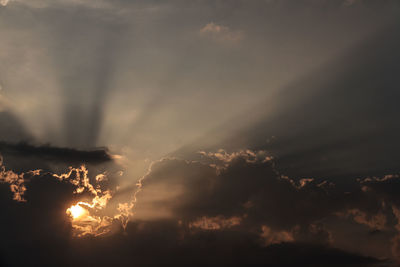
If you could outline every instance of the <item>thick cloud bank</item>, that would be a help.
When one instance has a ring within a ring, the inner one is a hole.
[[[106,175],[85,167],[71,168],[63,174],[35,171],[17,174],[3,166],[0,178],[1,199],[0,205],[4,215],[1,231],[1,259],[5,265],[32,264],[92,265],[97,264],[123,265],[140,264],[350,264],[362,266],[395,263],[399,253],[400,200],[396,194],[400,179],[396,174],[378,178],[355,179],[344,186],[339,186],[331,181],[318,181],[311,178],[292,179],[277,172],[274,167],[274,160],[264,151],[239,151],[231,153],[221,150],[216,152],[199,152],[197,161],[174,158],[166,158],[153,162],[148,172],[131,191],[129,199],[123,203],[113,203],[113,198],[118,198],[119,190],[107,179],[115,179],[110,172]],[[85,212],[74,215],[72,208],[74,204]]]

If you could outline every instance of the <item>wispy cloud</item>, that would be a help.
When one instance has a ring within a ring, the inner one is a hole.
[[[200,34],[205,37],[213,39],[217,41],[228,42],[236,42],[240,41],[244,38],[244,34],[242,31],[232,30],[229,26],[219,25],[213,22],[210,22],[200,29]]]
[[[0,5],[5,6],[8,4],[10,0],[0,0]]]

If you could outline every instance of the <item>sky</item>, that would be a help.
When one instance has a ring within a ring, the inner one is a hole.
[[[400,3],[396,0],[163,0],[0,0],[0,209],[2,213],[0,225],[0,266],[54,266],[211,265],[302,265],[397,266],[400,262],[400,190],[398,102],[400,78],[397,72],[400,62]]]

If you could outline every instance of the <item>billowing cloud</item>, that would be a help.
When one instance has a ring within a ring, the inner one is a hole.
[[[73,186],[73,195],[70,195],[71,200],[76,199],[72,206],[65,210],[66,213],[71,219],[73,235],[79,237],[87,235],[91,235],[95,236],[107,234],[112,230],[112,224],[126,226],[127,212],[123,207],[125,203],[119,203],[115,209],[105,213],[104,212],[117,189],[109,180],[107,176],[113,175],[113,170],[109,169],[105,172],[96,174],[95,169],[91,169],[94,173],[93,177],[89,177],[89,170],[83,165],[76,167],[71,167],[64,173],[59,174],[41,170],[35,170],[19,173],[7,169],[3,164],[3,159],[1,156],[0,161],[0,183],[8,184],[13,195],[14,200],[20,202],[26,202],[29,197],[25,198],[25,194],[30,185],[36,181],[44,178],[58,181],[62,184],[68,183]],[[73,162],[82,162],[92,163],[93,158],[95,163],[99,164],[93,154],[75,150],[68,150],[48,147],[45,148],[46,154],[49,158],[45,157],[43,159],[51,163],[54,160],[67,164],[72,160],[67,158],[60,159],[58,152],[62,151],[66,154],[71,151],[73,155]],[[31,146],[21,145],[33,150],[31,152],[42,158],[41,148]],[[15,149],[19,147],[10,146]],[[20,149],[15,151],[21,153]],[[110,161],[109,157],[106,161]]]
[[[67,172],[59,174],[36,172],[28,176],[2,171],[17,179],[2,179],[3,183],[11,185],[23,185],[23,190],[7,189],[27,201],[20,203],[34,207],[40,203],[45,210],[48,203],[37,194],[43,189],[34,185],[40,184],[50,192],[56,190],[66,190],[64,195],[57,193],[52,201],[57,202],[58,196],[65,196],[57,207],[70,228],[60,240],[68,240],[69,234],[76,237],[70,246],[72,250],[90,242],[90,253],[101,254],[106,242],[124,252],[125,246],[135,251],[145,251],[149,245],[157,257],[148,258],[143,255],[136,259],[141,263],[174,262],[174,255],[199,246],[213,235],[212,244],[216,258],[207,256],[199,262],[231,262],[232,258],[225,255],[222,248],[242,249],[246,252],[237,256],[242,262],[268,263],[281,262],[271,254],[293,253],[294,261],[300,260],[296,254],[298,249],[305,250],[307,263],[315,263],[314,255],[338,253],[341,263],[353,262],[368,264],[378,262],[372,257],[383,258],[387,256],[376,253],[371,255],[360,250],[344,251],[336,239],[344,230],[333,226],[329,223],[336,220],[351,224],[360,229],[356,238],[360,239],[372,231],[389,235],[386,241],[392,244],[392,254],[396,257],[398,228],[396,197],[388,190],[398,183],[398,176],[394,175],[381,178],[354,179],[354,185],[342,188],[331,181],[317,181],[313,179],[293,179],[276,172],[272,158],[264,151],[243,150],[229,153],[223,150],[215,152],[201,152],[199,160],[186,160],[175,158],[165,158],[153,163],[148,172],[131,192],[131,197],[124,202],[112,202],[118,194],[118,188],[112,187],[107,181],[115,178],[104,173],[91,173],[86,167],[70,168]],[[130,257],[122,251],[123,255],[118,261],[112,256],[101,260],[123,262]],[[182,263],[211,251],[197,251],[196,255],[180,259]],[[169,247],[167,251],[162,251],[161,246]],[[16,204],[21,199],[13,197]],[[25,213],[16,207],[18,213]],[[160,246],[154,246],[155,239]],[[48,217],[49,223],[54,219]],[[94,262],[100,259],[89,259]],[[372,256],[368,258],[361,254]]]
[[[36,170],[28,172],[29,173],[18,174],[14,172],[11,170],[6,170],[5,166],[3,166],[3,158],[0,154],[0,181],[1,183],[5,183],[10,185],[10,189],[13,194],[13,198],[14,200],[23,202],[25,200],[23,196],[26,189],[25,184],[25,180],[29,178],[26,176],[31,176],[38,175],[40,174],[40,170]]]
[[[390,190],[389,185],[380,196],[373,192],[388,182],[392,186],[398,183],[398,175],[391,175],[380,178],[354,179],[345,186],[336,184],[333,180],[318,180],[309,178],[293,179],[285,176],[276,171],[272,160],[265,151],[256,151],[246,150],[229,153],[223,150],[215,152],[200,152],[200,160],[190,161],[173,158],[167,158],[153,164],[150,171],[142,180],[142,190],[138,192],[133,221],[155,221],[165,219],[174,219],[181,225],[186,225],[193,230],[216,231],[223,230],[256,233],[265,246],[280,243],[296,243],[300,242],[341,247],[337,237],[342,235],[343,229],[337,227],[332,223],[339,220],[341,224],[350,224],[360,229],[355,239],[361,239],[373,232],[387,237],[385,242],[391,243],[397,235],[396,207],[395,197],[389,202]],[[385,254],[376,249],[373,255],[378,258],[393,257],[397,254]],[[359,248],[352,251],[359,253],[371,253]]]
[[[211,38],[217,41],[226,42],[237,42],[243,39],[244,35],[244,33],[240,31],[235,31],[231,30],[228,26],[220,25],[217,24],[213,22],[210,22],[200,29],[200,34],[203,36]]]

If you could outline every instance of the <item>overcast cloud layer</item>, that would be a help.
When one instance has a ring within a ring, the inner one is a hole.
[[[400,262],[399,133],[399,89],[400,5],[398,1],[364,0],[282,0],[248,1],[240,0],[168,1],[0,0],[0,208],[2,212],[0,227],[0,266],[32,265],[73,266],[127,266],[147,264],[228,265],[233,264],[395,266]]]

